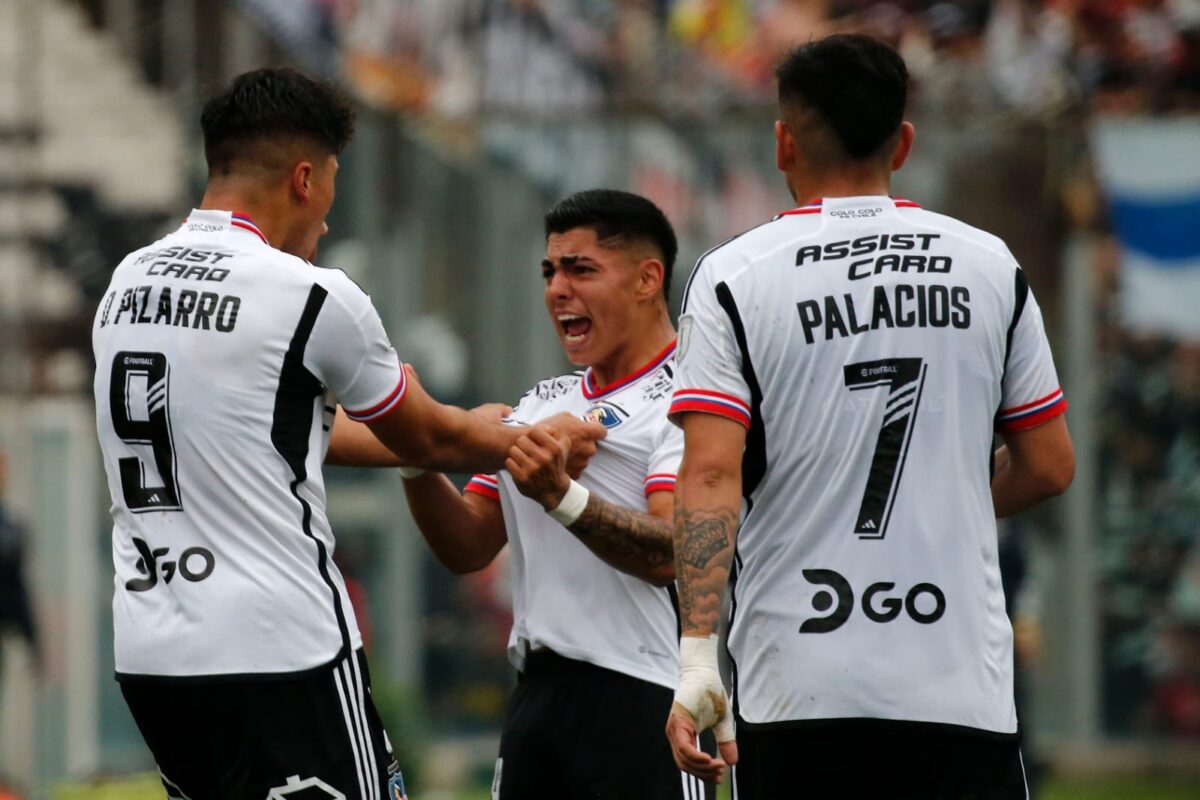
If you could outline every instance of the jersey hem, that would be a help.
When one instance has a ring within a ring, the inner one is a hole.
[[[546,644],[543,649],[548,650],[564,658],[622,674],[626,676],[668,688],[673,691],[676,687],[677,675],[672,671],[668,677],[650,675],[648,670],[640,669],[634,664],[604,656],[579,648]],[[523,656],[523,666],[529,655],[538,651],[531,649]],[[512,664],[520,672],[524,670]]]
[[[345,658],[347,648],[343,646],[332,659],[315,666],[293,671],[222,673],[187,675],[176,675],[114,671],[114,677],[119,682],[158,683],[212,683],[296,680],[310,677],[333,668]],[[353,648],[354,652],[362,652],[362,646]]]
[[[814,730],[866,731],[867,730],[900,734],[919,731],[949,733],[1000,742],[1019,742],[1023,736],[1020,726],[1013,732],[1002,732],[951,723],[911,720],[899,720],[876,718],[832,718],[793,720],[755,723],[747,722],[738,715],[736,719],[737,728],[757,733],[769,733],[775,731]]]

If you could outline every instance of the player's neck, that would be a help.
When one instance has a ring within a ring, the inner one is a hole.
[[[845,173],[817,176],[793,176],[789,182],[795,201],[800,205],[825,198],[868,196],[888,196],[890,192],[890,173],[883,175],[873,173]]]
[[[625,345],[603,361],[590,365],[592,384],[598,388],[620,381],[645,367],[665,350],[677,336],[668,316],[664,314],[652,324],[646,326],[627,339]]]
[[[277,209],[277,205],[259,191],[253,190],[238,182],[232,181],[214,181],[209,184],[198,208],[202,210],[221,210],[242,214],[251,218],[271,246],[279,248],[284,237],[285,227],[282,216]]]

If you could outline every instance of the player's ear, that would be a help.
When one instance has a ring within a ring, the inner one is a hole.
[[[290,185],[293,192],[301,203],[306,203],[311,195],[314,176],[314,165],[309,161],[299,161],[292,168]]]
[[[776,120],[774,129],[776,142],[776,158],[777,168],[782,172],[789,173],[795,164],[796,154],[796,142],[793,133],[783,120]]]
[[[902,168],[912,150],[915,138],[915,128],[910,122],[905,121],[900,124],[899,135],[891,160],[891,171],[897,171]]]
[[[639,273],[637,291],[639,298],[652,298],[662,294],[662,287],[665,274],[665,268],[662,262],[656,258],[648,258],[641,261],[639,265]]]

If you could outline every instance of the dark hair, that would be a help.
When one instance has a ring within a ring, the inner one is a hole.
[[[629,242],[636,241],[649,243],[658,250],[664,267],[663,282],[663,296],[669,300],[672,271],[678,248],[676,235],[666,216],[654,203],[642,196],[624,191],[607,189],[592,189],[573,194],[555,204],[544,218],[545,237],[582,227],[595,230],[598,240],[605,243],[613,240]]]
[[[805,44],[795,49],[777,69],[779,103],[784,109],[800,107],[814,110],[828,126],[849,158],[862,161],[874,155],[896,134],[903,119],[907,96],[908,72],[903,60],[890,46],[866,36],[857,34],[838,34]]]
[[[274,148],[294,137],[306,138],[331,154],[340,154],[353,136],[355,112],[344,94],[331,84],[311,78],[297,70],[289,68],[265,68],[244,73],[236,77],[227,90],[207,101],[200,117],[210,175],[230,172],[238,161],[261,160],[270,154],[266,148]]]

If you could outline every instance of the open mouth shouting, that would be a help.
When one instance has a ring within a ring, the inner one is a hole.
[[[569,345],[578,344],[582,342],[591,328],[592,323],[590,318],[577,315],[564,313],[556,316],[557,321],[564,334],[564,341]]]

